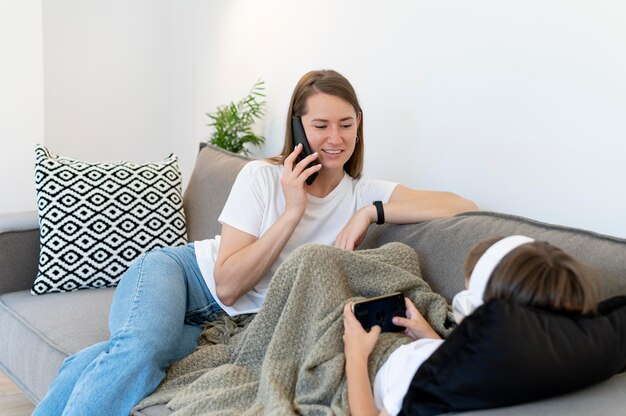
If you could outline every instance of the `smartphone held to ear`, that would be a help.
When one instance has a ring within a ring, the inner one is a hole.
[[[392,319],[395,316],[406,317],[406,310],[404,297],[399,291],[391,294],[368,299],[356,302],[352,304],[352,311],[365,330],[368,330],[375,325],[381,326],[382,332],[402,332],[405,328],[393,324]]]
[[[297,158],[297,162],[299,162],[312,153],[311,148],[307,139],[302,122],[300,117],[294,116],[292,119],[292,135],[294,142],[294,149],[298,144],[302,144],[303,149]],[[307,185],[311,185],[317,176],[319,172],[315,172],[306,179]],[[320,163],[318,162],[312,162],[307,165],[307,169]]]

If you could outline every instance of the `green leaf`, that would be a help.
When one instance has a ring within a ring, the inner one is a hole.
[[[235,153],[242,153],[249,155],[249,150],[244,146],[248,143],[257,146],[261,146],[265,141],[265,137],[253,133],[252,126],[265,115],[265,101],[259,101],[259,97],[265,97],[264,91],[265,89],[263,80],[259,79],[255,83],[246,96],[237,102],[230,102],[228,105],[218,106],[214,113],[205,113],[210,120],[208,126],[213,127],[213,132],[207,142]]]

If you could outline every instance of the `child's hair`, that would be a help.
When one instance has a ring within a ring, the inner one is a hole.
[[[559,248],[543,241],[535,241],[517,247],[505,256],[494,270],[484,292],[484,301],[495,298],[535,307],[542,307],[585,314],[595,313],[599,297],[595,277],[589,268]],[[465,260],[464,271],[468,279],[478,260],[490,246],[503,238],[495,237],[481,241],[472,248]]]

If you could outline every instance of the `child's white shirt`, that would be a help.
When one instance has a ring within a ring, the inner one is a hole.
[[[402,408],[403,400],[409,388],[412,379],[423,362],[429,358],[432,354],[444,341],[440,339],[435,339],[423,338],[399,347],[391,354],[377,373],[375,377],[373,389],[375,402],[378,409],[385,409],[389,415],[394,416],[398,414]]]

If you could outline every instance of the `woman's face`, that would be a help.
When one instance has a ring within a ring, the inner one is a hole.
[[[301,117],[307,138],[312,150],[318,152],[318,160],[324,168],[330,170],[339,169],[343,170],[344,164],[350,159],[355,147],[358,124],[361,116],[356,114],[354,108],[346,101],[336,96],[322,93],[317,93],[308,98],[306,107],[308,112]]]

